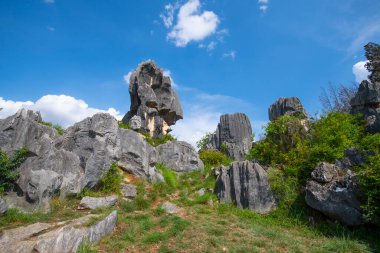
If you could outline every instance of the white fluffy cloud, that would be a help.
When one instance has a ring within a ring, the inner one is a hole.
[[[236,51],[232,50],[233,51],[230,51],[226,53],[223,54],[223,58],[231,58],[233,61],[236,57]]]
[[[263,11],[261,12],[266,13],[267,9],[268,11],[269,5],[268,7],[269,1],[270,0],[258,0],[259,7],[260,11]]]
[[[361,61],[355,64],[354,64],[352,69],[355,76],[355,78],[358,83],[362,82],[364,80],[368,80],[369,71],[365,68],[365,63],[366,65],[367,61]]]
[[[0,108],[3,108],[0,112],[0,118],[4,118],[14,114],[21,108],[25,108],[41,112],[41,115],[44,121],[48,121],[66,127],[93,115],[99,112],[105,112],[110,114],[120,120],[122,116],[119,111],[113,108],[109,108],[105,110],[90,107],[85,101],[66,95],[45,95],[35,102],[29,101],[19,101],[5,100],[0,96]]]
[[[177,18],[177,22],[172,28],[174,18],[175,7],[173,5],[165,6],[166,11],[166,15],[161,14],[161,18],[164,20],[164,25],[168,28],[172,27],[171,31],[168,34],[167,38],[175,43],[176,46],[180,47],[184,47],[190,42],[194,41],[198,42],[208,37],[216,32],[218,24],[221,22],[218,17],[213,11],[201,11],[201,4],[199,0],[190,0],[180,7],[178,13]]]

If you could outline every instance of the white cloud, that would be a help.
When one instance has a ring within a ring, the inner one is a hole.
[[[236,51],[232,50],[233,51],[230,51],[226,53],[223,54],[223,58],[230,58],[234,60],[236,57]]]
[[[359,61],[358,63],[354,64],[352,69],[355,76],[356,81],[359,83],[363,81],[364,80],[368,80],[368,75],[370,74],[366,68],[365,65],[367,62],[368,61]]]
[[[267,9],[268,11],[268,6],[266,5],[262,5],[258,8],[264,13],[266,13]]]
[[[129,71],[125,76],[124,74],[123,78],[127,85],[128,83],[128,86],[130,82],[130,78],[132,74],[134,71],[135,70],[133,70]]]
[[[208,37],[216,32],[218,24],[220,23],[218,16],[214,12],[210,11],[201,11],[201,5],[199,0],[190,0],[180,7],[177,17],[177,23],[168,34],[167,37],[168,39],[173,41],[177,47],[184,47],[190,42],[194,41],[198,42]],[[164,21],[165,27],[170,24],[169,28],[174,20],[168,19],[172,22],[165,22],[166,18]]]
[[[49,4],[54,4],[55,2],[55,0],[44,0],[44,3]]]
[[[0,112],[0,118],[4,118],[14,114],[21,108],[25,108],[41,112],[41,115],[44,121],[48,121],[66,127],[78,122],[99,112],[105,112],[110,114],[119,120],[123,117],[120,112],[113,108],[109,108],[105,110],[90,107],[85,101],[66,95],[45,95],[35,102],[29,101],[19,101],[5,100],[0,96],[0,108],[4,108]]]
[[[348,49],[349,52],[354,52],[361,48],[375,37],[380,35],[380,20],[378,17],[377,19],[371,20],[364,23],[360,26],[356,26],[355,28],[352,26],[347,28],[349,33],[354,33],[354,39],[351,43]]]
[[[269,3],[269,0],[258,0],[258,3],[267,4]]]
[[[211,41],[211,42],[207,44],[203,44],[203,43],[199,45],[199,48],[204,48],[209,52],[213,51],[215,48],[217,44],[215,41]]]
[[[168,4],[166,5],[165,6],[165,13],[161,14],[160,13],[160,17],[163,21],[166,28],[170,28],[173,24],[174,18],[174,13],[177,8],[178,8],[178,4],[172,5],[173,4]]]

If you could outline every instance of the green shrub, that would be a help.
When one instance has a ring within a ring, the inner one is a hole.
[[[222,165],[229,165],[232,161],[232,159],[228,157],[228,156],[221,152],[216,150],[202,150],[199,152],[199,156],[201,160],[202,160],[206,167],[216,167]]]
[[[118,124],[119,128],[126,129],[130,129],[130,126],[128,122],[126,123],[121,122],[123,121],[118,121]]]
[[[163,175],[165,183],[170,187],[174,189],[177,188],[177,174],[166,166],[166,165],[162,163],[158,163],[157,165],[156,163],[156,169]]]
[[[169,141],[176,140],[176,138],[169,134],[164,135],[160,138],[152,138],[149,133],[144,133],[146,134],[142,134],[147,138],[145,138],[147,142],[151,145],[155,147],[159,145],[163,144]]]
[[[250,151],[247,157],[248,160],[258,159],[261,163],[271,165],[274,169],[269,170],[269,178],[271,187],[280,202],[280,207],[289,208],[294,204],[297,199],[304,199],[298,195],[303,193],[306,181],[310,176],[311,172],[320,161],[332,162],[343,157],[345,149],[358,145],[365,134],[364,129],[364,124],[358,117],[347,114],[334,112],[322,117],[318,120],[307,123],[295,116],[283,116],[276,120],[269,123],[265,128],[266,134],[264,139],[258,142]]]
[[[215,133],[206,133],[200,140],[196,142],[198,148],[201,150],[205,149],[207,144],[208,144],[210,137]]]
[[[228,150],[228,148],[226,144],[224,143],[222,143],[219,149],[221,152],[226,153]]]
[[[99,190],[104,193],[115,193],[119,194],[122,181],[122,175],[120,170],[117,164],[113,163],[108,171],[100,178],[99,183]]]
[[[13,182],[17,180],[19,176],[19,172],[15,170],[27,159],[29,151],[24,147],[18,150],[11,158],[4,152],[0,149],[0,194],[9,189]]]
[[[51,127],[55,129],[59,135],[63,135],[65,130],[60,125],[56,124],[53,125],[53,123],[49,122],[40,121],[39,123],[46,126]]]
[[[364,152],[369,152],[373,154],[373,155],[367,157],[364,164],[361,165],[359,169],[359,180],[361,188],[364,191],[366,200],[362,208],[364,209],[366,218],[380,225],[380,221],[375,216],[380,217],[380,134],[366,135],[361,141],[361,150]]]

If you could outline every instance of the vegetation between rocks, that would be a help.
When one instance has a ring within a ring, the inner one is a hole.
[[[15,153],[12,157],[9,157],[7,153],[6,153],[0,149],[0,195],[4,193],[4,191],[9,189],[12,185],[13,182],[17,180],[20,175],[20,174],[16,169],[27,159],[28,155],[28,149],[24,147],[23,147],[18,150]]]

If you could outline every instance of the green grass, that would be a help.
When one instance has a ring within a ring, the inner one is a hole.
[[[52,122],[48,122],[40,121],[39,123],[46,126],[51,127],[55,129],[59,135],[63,135],[65,130],[64,128],[57,124],[53,124]]]

